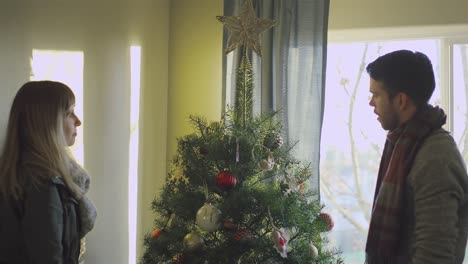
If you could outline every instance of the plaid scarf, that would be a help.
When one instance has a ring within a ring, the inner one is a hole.
[[[388,133],[378,173],[378,177],[375,192],[372,212],[366,246],[366,263],[371,264],[398,263],[399,250],[398,246],[402,237],[403,216],[404,208],[404,196],[406,179],[412,167],[414,159],[420,147],[428,135],[433,131],[441,127],[446,121],[446,116],[443,110],[438,107],[434,107],[428,105],[415,114],[413,118],[403,125]]]

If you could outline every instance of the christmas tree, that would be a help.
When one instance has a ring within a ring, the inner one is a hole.
[[[178,139],[178,148],[160,196],[153,201],[152,208],[156,214],[154,231],[145,237],[145,252],[140,262],[146,264],[169,263],[342,263],[338,255],[327,248],[323,234],[334,226],[330,215],[322,212],[323,207],[314,197],[318,196],[307,187],[312,176],[310,164],[304,164],[290,154],[294,144],[283,143],[281,123],[276,118],[277,112],[253,116],[253,80],[252,67],[247,56],[247,49],[251,49],[260,55],[259,34],[273,26],[274,20],[256,18],[251,1],[247,0],[238,16],[223,16],[217,17],[230,32],[226,53],[239,47],[243,48],[242,60],[237,70],[235,107],[228,109],[220,121],[209,122],[204,117],[190,116],[195,132]]]

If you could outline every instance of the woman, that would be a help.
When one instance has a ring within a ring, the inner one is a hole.
[[[48,81],[32,81],[23,85],[16,94],[10,112],[5,143],[0,160],[0,263],[22,263],[77,264],[80,252],[80,240],[93,228],[96,217],[96,210],[90,199],[85,195],[89,187],[89,178],[85,171],[76,163],[68,151],[68,147],[73,145],[81,122],[74,112],[75,97],[71,89],[63,83]]]

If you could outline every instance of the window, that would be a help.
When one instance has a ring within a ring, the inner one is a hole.
[[[36,80],[50,80],[62,82],[70,87],[73,91],[75,95],[75,112],[84,124],[83,107],[83,78],[84,56],[82,51],[41,50],[34,49],[32,55],[31,64],[32,74],[30,79],[33,81]],[[75,144],[71,147],[71,151],[79,164],[84,165],[83,138],[83,126],[79,126],[77,131],[78,135]]]
[[[335,222],[335,226],[329,236],[331,246],[341,250],[346,263],[364,263],[364,253],[377,173],[386,133],[381,127],[369,104],[369,77],[365,69],[368,64],[379,56],[398,49],[405,49],[423,52],[431,59],[436,77],[436,89],[430,101],[434,105],[441,105],[450,118],[446,128],[452,132],[468,163],[468,126],[467,117],[468,93],[466,93],[468,86],[468,42],[456,42],[439,37],[417,39],[370,41],[329,43],[327,57],[326,87],[324,121],[322,130],[320,167],[321,173],[321,198],[326,210],[331,214]]]
[[[137,259],[136,253],[137,239],[137,218],[138,196],[138,166],[139,154],[138,156],[139,148],[139,116],[141,72],[141,46],[131,46],[130,49],[131,65],[130,69],[131,73],[130,100],[130,128],[129,151],[129,178],[128,176],[129,184],[129,220],[128,218],[129,226],[129,264],[135,264]]]

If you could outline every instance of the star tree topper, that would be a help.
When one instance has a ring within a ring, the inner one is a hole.
[[[249,48],[256,52],[258,56],[261,56],[261,46],[259,42],[259,35],[263,32],[275,25],[275,21],[270,19],[265,19],[256,17],[251,0],[245,0],[240,12],[239,16],[217,16],[218,20],[223,23],[226,28],[230,33],[227,46],[224,52],[227,54],[238,47],[242,46],[245,48]]]

